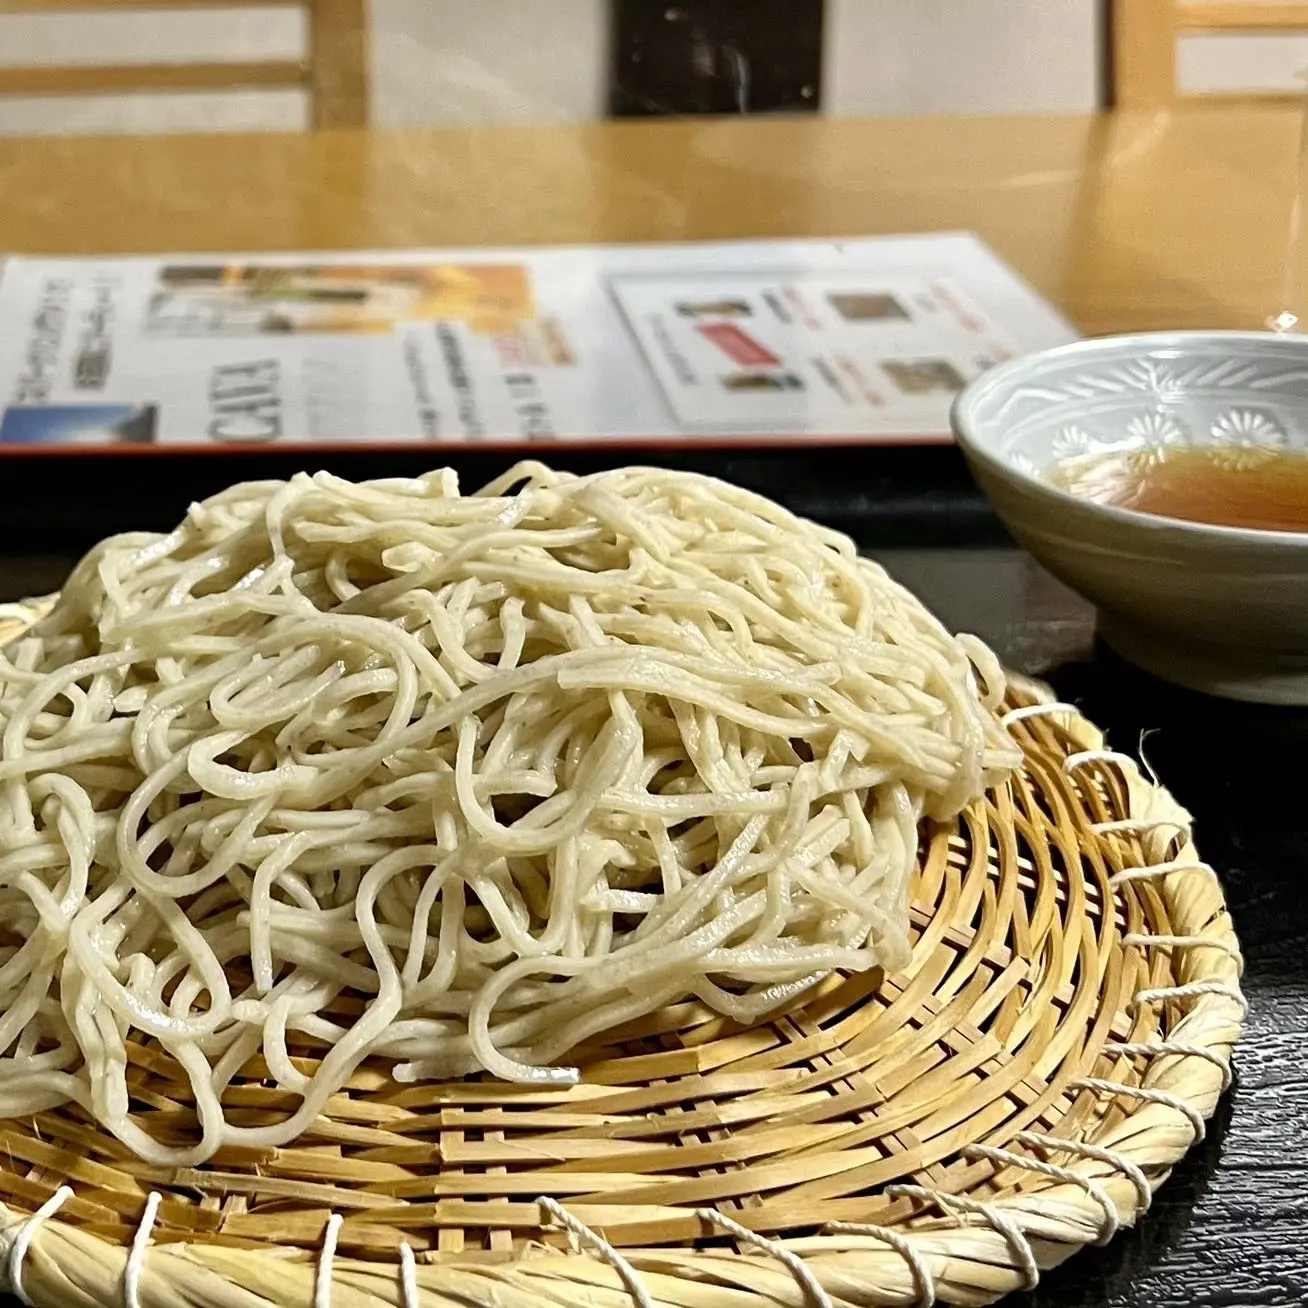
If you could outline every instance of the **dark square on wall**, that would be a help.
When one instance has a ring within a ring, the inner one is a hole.
[[[612,0],[613,52],[611,70],[610,111],[613,116],[816,112],[820,107],[824,0],[699,0],[693,3],[670,3],[666,0]]]

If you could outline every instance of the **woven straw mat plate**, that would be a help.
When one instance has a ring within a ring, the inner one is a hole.
[[[485,1080],[399,1086],[385,1064],[366,1064],[295,1147],[263,1151],[230,1148],[199,1170],[163,1170],[144,1165],[74,1107],[0,1123],[0,1268],[12,1290],[41,1308],[569,1308],[848,1308],[853,1305],[981,1304],[1036,1282],[1039,1272],[1135,1220],[1203,1128],[1230,1079],[1229,1056],[1243,1019],[1238,950],[1217,878],[1192,848],[1188,815],[1074,711],[1025,681],[1012,691],[1009,721],[1026,754],[1023,772],[947,826],[926,831],[913,891],[914,956],[902,975],[834,975],[785,1015],[746,1029],[690,1002],[671,1007],[578,1054],[584,1083],[569,1089],[536,1089]],[[146,1039],[132,1048],[136,1100],[155,1110],[153,1131],[184,1140],[195,1128],[185,1077]],[[226,1102],[233,1116],[253,1124],[289,1103],[254,1064]]]

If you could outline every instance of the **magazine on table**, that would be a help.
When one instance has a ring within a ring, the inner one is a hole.
[[[962,233],[862,239],[314,254],[8,259],[0,275],[0,453],[35,449],[383,445],[718,444],[849,440],[870,443],[947,439],[949,406],[962,385],[1001,359],[1073,339],[1073,328],[972,235]]]

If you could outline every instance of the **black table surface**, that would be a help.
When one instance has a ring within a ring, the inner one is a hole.
[[[1195,813],[1198,848],[1219,872],[1247,961],[1244,984],[1251,1008],[1233,1090],[1222,1100],[1207,1139],[1179,1165],[1143,1220],[1102,1249],[1087,1249],[1047,1275],[1037,1291],[1006,1300],[1015,1308],[1286,1308],[1308,1304],[1308,901],[1303,885],[1308,869],[1308,711],[1223,703],[1172,688],[1130,668],[1094,642],[1093,612],[1008,541],[978,496],[953,450],[943,450],[677,456],[676,462],[732,477],[850,533],[953,627],[985,637],[1010,666],[1042,676],[1107,730],[1111,745],[1133,753],[1145,731],[1150,762],[1181,803]],[[171,524],[189,501],[258,467],[183,458],[142,473],[119,460],[61,470],[62,491],[55,496],[33,462],[11,477],[0,468],[0,600],[54,589],[79,549],[106,530]],[[409,460],[338,459],[340,470],[357,476],[412,471]],[[495,460],[489,455],[468,461],[464,484],[474,484]],[[285,475],[293,461],[283,457],[265,475]],[[598,460],[586,455],[566,461],[585,468]]]

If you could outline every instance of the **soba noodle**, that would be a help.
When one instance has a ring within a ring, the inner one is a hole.
[[[952,816],[1018,761],[994,714],[1003,678],[985,647],[951,635],[846,539],[708,477],[637,468],[576,479],[525,463],[470,497],[449,473],[355,485],[325,474],[237,486],[193,508],[174,532],[112,537],[78,564],[53,611],[0,655],[0,1116],[29,1115],[73,1100],[150,1163],[193,1166],[226,1144],[274,1147],[298,1137],[367,1056],[389,1058],[400,1081],[486,1071],[511,1080],[567,1085],[577,1073],[554,1062],[594,1037],[689,995],[730,1018],[754,1021],[834,969],[895,968],[907,959],[907,890],[922,818]],[[189,1139],[130,1097],[128,1047],[153,1046],[190,1088],[199,1125]],[[252,1066],[299,1105],[279,1120],[228,1120],[224,1090]]]

